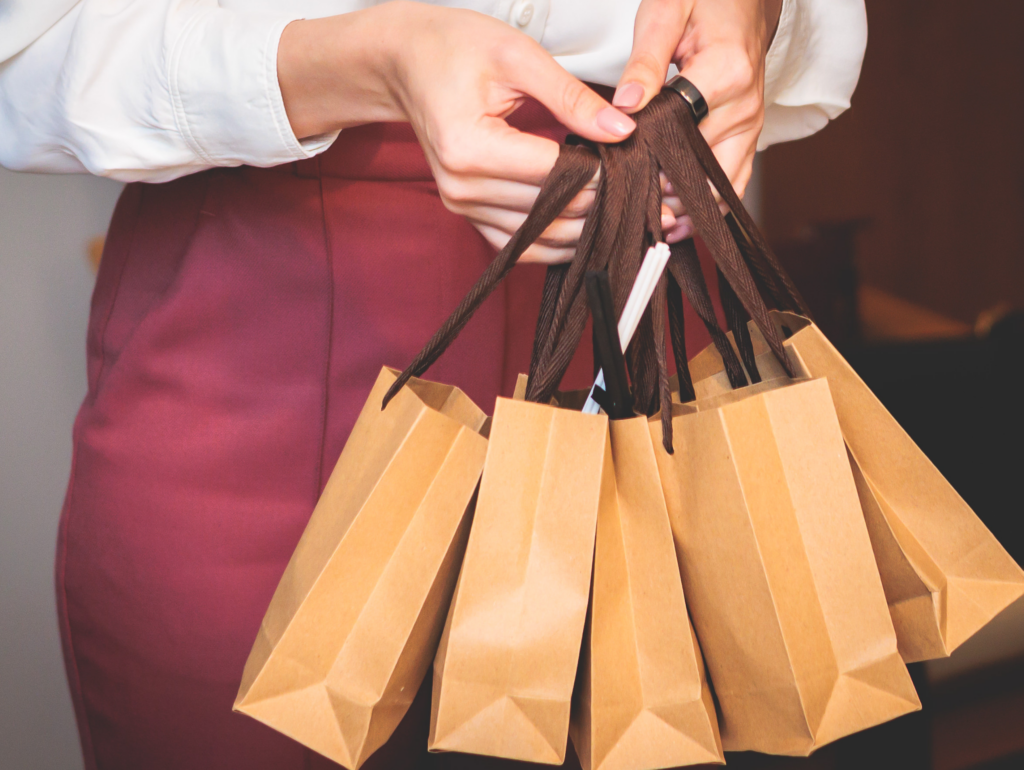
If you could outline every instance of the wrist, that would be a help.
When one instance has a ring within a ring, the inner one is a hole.
[[[401,3],[388,3],[378,7],[327,18],[294,21],[284,29],[278,49],[278,78],[288,118],[296,137],[302,139],[372,122],[403,121],[406,117],[394,94],[393,84],[396,67],[396,38],[401,37],[394,18],[381,18],[396,15],[392,7]]]

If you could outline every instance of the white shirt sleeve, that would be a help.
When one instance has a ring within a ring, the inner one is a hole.
[[[277,79],[277,46],[284,27],[298,16],[287,14],[253,14],[224,9],[214,0],[84,0],[17,55],[0,64],[0,165],[17,170],[53,172],[87,172],[124,181],[164,181],[215,166],[270,166],[309,157],[329,146],[337,134],[299,142],[290,128]]]
[[[377,4],[383,0],[127,0],[15,0],[0,0],[0,113],[0,165],[19,170],[49,172],[87,172],[126,181],[164,181],[215,166],[271,166],[311,156],[329,147],[338,134],[297,141],[285,113],[276,73],[277,45],[285,25],[296,18],[328,15]],[[778,29],[765,63],[765,123],[758,147],[808,136],[849,107],[866,45],[865,0],[784,0]],[[473,8],[509,22],[542,43],[573,75],[591,82],[614,85],[631,53],[633,20],[639,0],[429,0],[438,4]]]
[[[867,22],[864,0],[784,0],[777,31],[766,59],[765,86],[765,120],[758,144],[758,151],[777,143],[803,138],[820,130],[831,120],[850,107],[850,99],[857,85],[867,41]]]

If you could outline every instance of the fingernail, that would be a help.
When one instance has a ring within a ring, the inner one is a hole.
[[[677,225],[677,221],[674,215],[670,213],[663,213],[661,217],[661,226],[663,231],[669,231]]]
[[[606,107],[597,113],[596,120],[597,126],[603,130],[615,136],[622,137],[628,136],[637,127],[634,121],[613,107]]]
[[[674,187],[671,182],[667,182],[663,192],[664,195],[674,195],[675,191]]]
[[[693,236],[693,228],[690,222],[681,220],[674,228],[665,235],[665,241],[670,244],[676,244]]]
[[[641,84],[634,82],[630,82],[618,87],[613,97],[612,104],[617,107],[628,108],[636,107],[640,102],[644,94],[644,90]]]

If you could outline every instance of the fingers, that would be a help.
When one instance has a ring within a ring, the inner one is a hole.
[[[631,118],[612,106],[581,81],[571,75],[537,44],[511,47],[506,53],[506,71],[512,75],[512,86],[535,98],[551,111],[558,121],[575,133],[590,140],[607,143],[619,142],[635,130],[636,124]]]
[[[477,206],[489,206],[524,213],[529,213],[540,191],[540,186],[501,179],[484,178],[455,179],[449,180],[441,191],[446,207],[455,213],[469,216]],[[560,216],[573,218],[586,216],[595,199],[595,190],[590,187],[580,192],[568,205]]]
[[[552,222],[536,240],[537,244],[555,248],[574,248],[579,240],[585,220],[581,218],[560,218]],[[484,226],[499,230],[509,237],[524,223],[527,214],[489,207],[478,207],[472,212],[471,221],[479,227]]]
[[[555,247],[534,243],[526,250],[520,258],[518,262],[531,263],[556,264],[571,261],[575,255],[575,246],[569,247]],[[496,250],[503,248],[511,237],[510,233],[488,225],[478,223],[474,223],[477,229]]]
[[[674,196],[667,196],[663,198],[663,215],[666,209],[675,218],[679,218],[687,213],[684,205],[678,197]]]
[[[639,111],[659,92],[665,82],[669,65],[674,57],[684,33],[694,4],[693,0],[644,0],[639,7],[635,21],[632,54],[620,79],[612,104],[630,114]]]
[[[676,225],[665,232],[665,241],[670,244],[674,244],[692,237],[694,230],[692,221],[689,216],[683,216],[678,219]]]

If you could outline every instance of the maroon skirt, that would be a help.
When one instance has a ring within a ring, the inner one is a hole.
[[[469,289],[495,252],[466,220],[445,210],[416,137],[407,125],[387,124],[346,130],[330,150],[318,158],[272,169],[216,169],[160,185],[133,184],[126,187],[113,217],[94,294],[87,340],[89,390],[75,423],[72,472],[60,527],[55,575],[64,655],[87,768],[91,770],[286,770],[333,765],[259,723],[231,711],[243,667],[269,600],[381,366],[404,367]],[[427,377],[460,386],[488,412],[498,394],[511,395],[517,374],[527,368],[544,270],[522,265],[488,301]],[[395,736],[366,767],[470,766],[457,757],[430,759],[425,753],[429,692],[425,689]],[[529,103],[514,115],[517,127],[557,139],[565,133],[545,111]],[[582,388],[592,373],[589,352],[583,344],[565,384]],[[692,320],[687,324],[692,352],[708,339]]]

